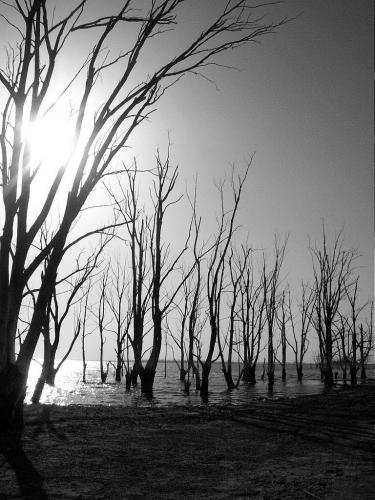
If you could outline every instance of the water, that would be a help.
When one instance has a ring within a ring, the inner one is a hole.
[[[198,406],[204,404],[195,388],[193,379],[189,394],[185,394],[183,384],[179,380],[179,371],[175,362],[167,362],[167,378],[164,377],[164,363],[160,363],[156,375],[152,401],[141,394],[139,387],[126,392],[124,382],[118,383],[114,382],[114,370],[110,367],[107,383],[101,384],[100,379],[99,362],[88,362],[87,371],[87,384],[82,383],[82,361],[67,360],[62,366],[56,377],[55,387],[45,386],[40,402],[48,404],[67,405],[74,404],[95,405],[132,406],[147,406],[154,405],[162,407],[173,405],[187,405]],[[302,383],[297,382],[294,364],[287,365],[287,380],[283,383],[279,367],[276,371],[276,379],[272,392],[269,392],[267,382],[260,379],[262,369],[261,365],[257,374],[258,382],[254,385],[240,384],[239,388],[231,391],[227,390],[220,364],[215,363],[212,368],[210,377],[208,403],[213,404],[233,404],[237,405],[247,403],[253,399],[266,398],[297,397],[301,395],[323,393],[325,389],[321,381],[319,372],[314,365],[306,365],[304,369],[304,378]],[[41,368],[40,364],[33,362],[30,371],[26,400],[29,404]],[[375,373],[374,366],[367,374],[373,377]]]

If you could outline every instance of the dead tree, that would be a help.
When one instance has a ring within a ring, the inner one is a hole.
[[[131,381],[133,385],[137,384],[138,377],[142,366],[143,344],[145,332],[145,316],[150,304],[151,285],[147,280],[149,275],[150,267],[148,262],[149,242],[149,235],[150,219],[140,201],[140,196],[138,188],[138,179],[139,173],[136,160],[135,159],[133,168],[125,169],[127,181],[127,188],[125,189],[121,183],[118,187],[120,191],[119,193],[107,186],[107,189],[114,203],[116,210],[123,220],[127,222],[126,227],[130,254],[131,274],[130,278],[131,286],[131,309],[133,325],[132,337],[129,339],[133,352],[133,356],[134,362],[131,371]]]
[[[202,268],[202,260],[205,254],[204,243],[199,249],[198,245],[201,226],[202,218],[197,216],[197,178],[195,178],[194,195],[192,201],[188,196],[192,211],[192,230],[194,235],[193,242],[193,270],[188,282],[187,292],[191,298],[188,317],[188,352],[187,381],[185,378],[185,389],[190,389],[190,371],[195,379],[195,386],[196,390],[200,390],[201,386],[201,380],[199,368],[201,361],[201,335],[204,328],[207,316],[201,318],[201,314],[203,307],[203,296]]]
[[[86,263],[81,264],[82,254],[77,258],[75,268],[69,275],[57,280],[53,289],[52,295],[48,304],[47,308],[42,332],[44,345],[44,356],[41,374],[37,382],[32,398],[33,403],[38,403],[42,393],[45,383],[54,387],[56,375],[65,361],[69,357],[74,345],[80,334],[81,328],[81,321],[78,319],[75,324],[73,335],[67,349],[59,361],[55,366],[56,355],[60,342],[63,324],[69,315],[71,309],[84,299],[84,294],[82,294],[82,289],[87,281],[99,267],[101,263],[100,258],[102,252],[109,239],[105,240],[101,239],[100,243],[93,254],[87,256],[83,254]],[[48,258],[45,267],[46,268],[48,264]]]
[[[244,0],[227,2],[210,25],[150,72],[144,58],[145,47],[157,37],[178,35],[180,26],[175,17],[182,0],[163,0],[146,3],[144,10],[135,12],[131,0],[122,3],[115,12],[96,18],[90,10],[90,2],[80,1],[68,11],[65,4],[58,13],[44,0],[31,0],[27,2],[3,3],[0,29],[9,29],[7,56],[0,68],[0,82],[2,99],[0,132],[2,212],[4,216],[1,235],[0,262],[0,428],[14,424],[22,425],[23,405],[29,368],[41,332],[45,314],[62,260],[65,254],[72,227],[91,193],[105,175],[109,173],[114,160],[127,144],[132,133],[151,113],[166,91],[185,74],[199,74],[210,64],[217,64],[223,52],[257,40],[285,22],[267,23],[262,16],[253,16],[256,4],[249,11]],[[62,108],[69,109],[73,103],[74,111],[69,117],[72,141],[65,158],[56,157],[46,165],[44,161],[33,163],[33,136],[26,132],[54,114],[56,107],[56,96]],[[26,286],[35,278],[46,256],[49,256],[49,264],[38,287],[39,291],[28,330],[16,355],[16,344],[19,318]],[[35,239],[43,224],[56,208],[57,192],[60,197],[61,215],[54,235],[43,250],[35,251]],[[75,65],[71,58],[64,75],[58,69],[64,61],[66,46],[78,41],[82,44],[82,33],[87,33],[87,55]],[[120,54],[111,54],[110,48],[117,32],[125,31],[134,37]],[[105,89],[104,97],[96,103],[93,89],[102,82]],[[44,194],[40,188],[40,182],[48,179],[48,174],[52,178]],[[66,176],[67,171],[73,172],[71,180]]]
[[[176,346],[179,352],[179,360],[174,359],[178,366],[179,372],[179,380],[183,382],[187,373],[185,361],[187,357],[186,348],[186,337],[187,325],[189,314],[189,307],[191,291],[188,286],[187,280],[185,281],[181,291],[182,297],[180,301],[175,306],[179,316],[177,323],[179,330],[179,334],[178,336],[173,333],[173,329],[168,328],[169,334]],[[173,347],[172,349],[174,354]]]
[[[218,348],[224,376],[228,389],[232,389],[238,386],[243,375],[243,369],[239,371],[236,383],[233,379],[232,368],[232,362],[234,351],[239,352],[239,341],[236,327],[239,320],[239,308],[240,286],[240,282],[246,267],[247,259],[235,258],[233,248],[231,248],[231,252],[228,261],[228,265],[230,276],[230,288],[227,293],[231,295],[228,301],[229,312],[228,329],[225,341],[225,348],[227,353],[227,357],[225,361],[224,348],[222,345],[220,334],[218,336]]]
[[[81,304],[79,309],[79,313],[78,317],[81,324],[81,346],[82,368],[82,382],[85,383],[87,382],[86,374],[87,370],[86,353],[86,348],[85,344],[86,340],[86,336],[93,332],[87,333],[87,321],[88,303],[89,295],[91,287],[91,279],[88,283],[87,289],[84,294],[84,300]]]
[[[357,374],[359,367],[359,361],[357,355],[358,348],[360,343],[359,338],[359,317],[367,304],[358,305],[358,288],[359,278],[358,276],[351,287],[346,286],[345,292],[349,305],[349,312],[346,323],[348,330],[348,334],[351,339],[351,351],[349,356],[350,372],[351,384],[355,385],[357,382]]]
[[[311,248],[311,252],[313,261],[314,285],[316,297],[313,324],[318,335],[321,359],[323,364],[325,385],[330,388],[334,383],[332,364],[333,358],[333,351],[335,340],[334,324],[338,316],[339,307],[345,297],[345,289],[350,286],[352,280],[353,266],[353,262],[357,254],[356,250],[350,249],[348,250],[343,247],[343,236],[341,230],[336,236],[333,241],[332,246],[328,243],[325,228],[323,223],[322,236],[323,241],[321,247],[316,245]]]
[[[107,330],[115,334],[115,352],[116,356],[115,371],[115,378],[116,382],[121,382],[123,371],[125,367],[126,388],[130,390],[130,382],[129,345],[129,330],[132,319],[132,313],[130,301],[127,295],[127,290],[129,283],[126,274],[126,268],[117,260],[115,266],[110,268],[110,281],[107,286],[109,288],[105,294],[105,300],[108,307],[108,311],[112,316],[111,324],[108,325]],[[125,351],[126,353],[126,364],[124,359]]]
[[[277,309],[276,319],[276,323],[278,324],[280,332],[281,360],[280,364],[282,369],[282,380],[285,381],[286,379],[286,373],[287,345],[289,345],[287,339],[286,328],[291,319],[287,308],[286,297],[286,290],[283,290],[281,294],[279,305]],[[278,358],[275,356],[276,360]]]
[[[362,322],[360,325],[360,339],[359,343],[360,355],[360,360],[361,374],[360,376],[361,380],[365,380],[367,378],[366,371],[366,362],[370,355],[370,353],[374,354],[374,346],[373,323],[373,317],[374,303],[370,301],[370,317],[366,322],[365,329]]]
[[[256,384],[256,369],[261,349],[261,335],[265,325],[265,304],[262,279],[256,284],[254,275],[253,254],[251,249],[243,246],[241,258],[246,262],[240,282],[240,303],[239,318],[241,326],[241,332],[243,351],[242,359],[243,365],[243,380],[248,383]]]
[[[215,349],[220,331],[220,313],[223,288],[223,281],[226,257],[235,229],[235,220],[243,188],[251,164],[250,160],[244,175],[234,179],[234,171],[232,171],[231,183],[231,187],[233,199],[233,205],[231,211],[226,210],[224,204],[224,186],[222,182],[219,186],[219,191],[221,203],[221,212],[218,221],[218,227],[209,256],[206,283],[208,306],[208,312],[210,327],[210,336],[208,352],[205,359],[202,364],[202,372],[200,393],[202,397],[206,398],[208,394],[209,378]]]
[[[335,343],[337,347],[337,353],[339,361],[340,366],[342,370],[342,377],[345,384],[347,383],[347,376],[348,366],[350,370],[350,335],[347,326],[347,318],[343,315],[339,313],[339,318],[335,325]]]
[[[297,324],[293,312],[290,290],[288,296],[288,306],[293,340],[289,341],[287,336],[286,339],[294,354],[297,375],[297,379],[300,383],[303,378],[303,362],[309,346],[308,334],[311,326],[312,314],[314,307],[315,295],[314,290],[307,283],[302,281],[301,286],[301,300],[298,306],[299,312],[299,320]],[[298,329],[299,335],[297,332]]]
[[[288,237],[281,244],[277,236],[275,236],[274,245],[274,259],[272,269],[269,271],[266,270],[266,259],[263,253],[263,257],[262,276],[265,308],[267,329],[268,333],[267,346],[268,355],[267,362],[267,373],[268,383],[271,387],[274,383],[275,377],[275,350],[274,339],[278,302],[278,292],[280,281],[280,274],[285,255],[285,253]]]
[[[108,319],[106,323],[106,314],[107,310],[106,306],[107,300],[107,289],[109,274],[109,268],[107,267],[100,281],[99,288],[99,299],[96,316],[97,320],[97,324],[99,332],[100,342],[100,349],[99,354],[100,368],[101,382],[105,383],[107,379],[109,367],[109,362],[106,363],[106,367],[104,367],[104,347],[106,340],[104,335],[106,330],[108,326]]]
[[[173,285],[171,290],[167,293],[163,289],[170,281],[173,275],[176,279],[176,268],[187,249],[190,236],[191,225],[184,245],[174,258],[170,258],[169,246],[165,247],[162,240],[162,233],[166,211],[181,200],[181,196],[172,201],[171,196],[174,190],[178,176],[178,167],[172,168],[170,161],[170,150],[168,145],[168,152],[164,162],[158,152],[156,158],[156,178],[153,182],[152,191],[152,199],[154,210],[150,231],[149,241],[150,241],[149,249],[152,277],[150,292],[151,296],[151,312],[153,327],[153,337],[151,351],[145,366],[141,366],[139,373],[141,380],[141,391],[147,394],[152,394],[154,380],[161,349],[163,335],[162,330],[162,323],[176,296],[191,273],[188,273],[181,279],[177,278],[177,284]]]

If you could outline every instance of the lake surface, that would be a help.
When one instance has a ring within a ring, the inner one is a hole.
[[[179,370],[175,362],[167,362],[166,377],[164,375],[165,368],[164,363],[160,363],[156,375],[152,401],[141,394],[139,386],[127,393],[124,382],[118,383],[114,382],[114,369],[110,367],[107,382],[103,385],[100,381],[100,374],[99,363],[94,361],[88,362],[87,371],[87,384],[82,383],[82,361],[67,360],[62,366],[56,377],[55,387],[45,386],[40,402],[48,404],[67,405],[73,404],[94,405],[137,406],[150,406],[154,405],[162,407],[173,405],[186,405],[199,406],[207,403],[203,402],[195,388],[193,379],[189,394],[185,393],[183,384],[179,380]],[[260,380],[262,369],[260,365],[258,372],[258,382],[254,385],[241,383],[238,389],[228,391],[225,383],[220,364],[215,363],[211,371],[208,400],[208,404],[243,404],[255,399],[289,397],[297,397],[301,395],[316,394],[325,392],[324,384],[320,381],[320,371],[313,365],[306,365],[304,369],[304,378],[302,383],[297,382],[295,369],[293,364],[287,364],[287,380],[282,382],[280,368],[276,368],[276,380],[272,391],[270,392],[266,381]],[[29,403],[41,368],[40,364],[34,361],[31,366],[26,397],[26,402]],[[375,374],[374,366],[368,370],[368,376],[373,378]]]

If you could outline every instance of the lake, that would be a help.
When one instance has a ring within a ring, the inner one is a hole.
[[[159,364],[155,380],[153,396],[152,400],[142,395],[139,387],[126,391],[124,382],[118,383],[114,382],[114,369],[110,366],[107,383],[100,383],[100,374],[99,363],[95,361],[88,362],[87,371],[87,384],[82,383],[82,362],[77,360],[67,360],[62,366],[56,377],[55,387],[46,386],[40,399],[40,403],[63,405],[77,404],[88,405],[139,406],[147,406],[154,405],[162,407],[173,405],[196,406],[205,404],[200,397],[193,380],[189,394],[185,394],[183,384],[179,380],[179,370],[176,363],[172,361],[167,362],[165,378],[164,373],[164,362]],[[253,399],[289,397],[297,397],[301,395],[316,394],[326,391],[324,385],[320,380],[319,370],[312,364],[306,364],[304,368],[304,378],[302,384],[297,381],[295,369],[293,363],[287,364],[287,380],[282,382],[280,366],[276,370],[276,379],[272,392],[269,391],[267,382],[260,380],[262,369],[260,364],[257,374],[258,383],[251,385],[241,383],[238,389],[227,391],[220,363],[215,363],[211,371],[209,390],[208,403],[213,404],[232,404],[237,405],[247,403]],[[40,363],[33,361],[30,370],[26,402],[30,403],[31,396],[41,369]],[[375,378],[375,371],[373,364],[368,371],[368,377]],[[339,379],[338,386],[343,383]]]

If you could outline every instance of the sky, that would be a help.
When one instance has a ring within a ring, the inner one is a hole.
[[[359,262],[363,297],[373,296],[373,234],[374,221],[373,140],[373,45],[372,2],[344,0],[289,0],[267,8],[271,19],[296,18],[273,34],[262,38],[259,43],[226,54],[223,62],[239,70],[218,70],[210,74],[218,88],[202,79],[189,77],[170,91],[146,130],[148,141],[158,146],[166,143],[166,130],[170,131],[173,158],[180,167],[182,179],[190,179],[198,173],[198,198],[201,210],[206,216],[219,208],[213,180],[222,177],[234,163],[239,170],[243,169],[251,154],[255,155],[241,203],[239,218],[252,246],[271,250],[275,231],[283,235],[290,233],[285,269],[288,279],[296,283],[311,274],[310,242],[320,241],[323,219],[330,237],[343,227],[346,247],[358,247],[362,256]],[[191,31],[198,19],[209,18],[213,2],[208,2],[205,13],[200,9],[190,13]],[[137,158],[148,160],[154,149],[143,152],[141,141],[136,141]],[[178,218],[174,228],[178,231]]]
[[[373,265],[374,217],[373,139],[373,7],[370,0],[287,0],[267,7],[269,19],[295,18],[271,35],[261,38],[259,42],[224,54],[218,62],[236,69],[211,68],[206,74],[214,83],[192,75],[185,77],[162,98],[155,113],[130,139],[126,160],[136,157],[141,169],[152,166],[157,146],[165,151],[170,136],[172,162],[180,166],[180,191],[185,192],[185,183],[191,187],[194,176],[198,174],[198,210],[205,216],[208,232],[220,207],[214,181],[228,173],[233,164],[242,173],[251,155],[255,154],[241,201],[239,217],[243,237],[254,247],[271,252],[275,232],[284,235],[290,233],[284,269],[284,277],[296,286],[300,279],[311,277],[311,259],[308,248],[310,238],[312,242],[320,240],[323,218],[330,236],[343,227],[347,247],[358,247],[361,253],[360,266],[362,297],[372,297],[374,277]],[[201,1],[191,0],[182,7],[178,18],[183,28],[170,44],[167,36],[150,49],[145,58],[145,71],[160,57],[180,46],[210,20],[224,2],[216,0]],[[166,237],[179,234],[187,226],[181,223],[181,217],[189,217],[184,203],[167,218]],[[98,14],[104,6],[100,2],[92,0],[87,4]],[[124,39],[119,36],[113,40],[115,47],[123,47]],[[88,357],[96,357],[97,345],[93,345]],[[99,91],[105,92],[105,82],[99,83]],[[81,48],[68,47],[71,54]],[[118,5],[120,0],[112,0],[109,4]]]

